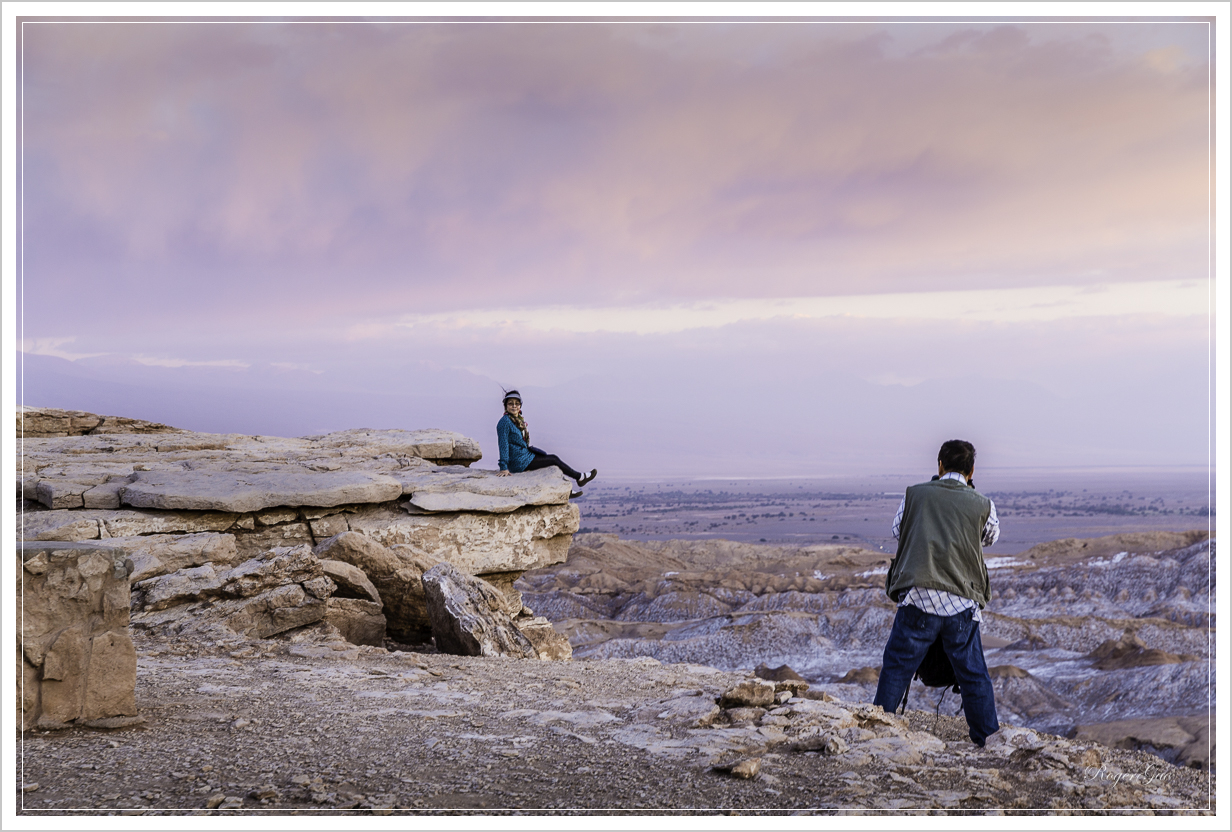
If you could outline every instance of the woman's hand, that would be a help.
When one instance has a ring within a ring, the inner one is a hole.
[[[506,470],[501,470],[497,472],[497,476],[509,476],[511,472],[510,472]]]

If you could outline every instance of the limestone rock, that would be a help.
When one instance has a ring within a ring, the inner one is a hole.
[[[759,679],[749,679],[729,689],[722,694],[719,705],[724,708],[755,707],[767,707],[774,704],[775,684]]]
[[[121,502],[129,506],[161,509],[204,510],[244,513],[279,506],[335,506],[348,503],[377,503],[395,499],[402,494],[402,485],[388,475],[358,471],[312,471],[285,465],[276,470],[248,471],[221,466],[202,470],[138,472],[134,481],[121,491]]]
[[[339,561],[357,568],[369,579],[383,604],[389,635],[396,640],[408,643],[419,643],[426,641],[431,631],[431,622],[426,609],[422,579],[425,569],[430,568],[436,563],[407,545],[388,549],[362,533],[348,531],[323,541],[314,550],[319,559]]]
[[[456,655],[485,656],[507,655],[522,658],[538,658],[538,651],[528,638],[523,635],[503,608],[506,602],[502,594],[482,580],[466,575],[450,564],[440,563],[425,572],[422,578],[433,635],[439,651]]]
[[[703,696],[699,690],[696,695],[686,695],[674,697],[666,702],[647,709],[643,716],[656,721],[660,720],[690,728],[705,728],[711,726],[720,714],[720,710],[711,697]]]
[[[92,488],[82,494],[82,504],[85,509],[118,509],[120,505],[120,497],[123,490],[131,481],[130,477],[121,480],[103,483]]]
[[[301,582],[301,586],[311,595],[316,598],[324,600],[332,597],[337,588],[337,584],[327,576],[322,576],[306,580]]]
[[[29,512],[19,517],[19,536],[26,541],[56,541],[77,542],[145,535],[228,531],[236,522],[239,515],[222,512],[142,512],[131,510],[108,511],[87,509]]]
[[[551,467],[502,477],[493,472],[475,470],[462,473],[436,473],[404,475],[393,474],[402,481],[404,489],[410,496],[409,505],[426,512],[475,511],[493,513],[507,513],[529,505],[566,504],[572,489],[570,482],[558,469]]]
[[[567,638],[557,632],[545,617],[519,617],[513,619],[514,623],[521,632],[532,644],[540,659],[555,661],[566,661],[572,658],[572,647]]]
[[[18,438],[34,438],[113,433],[130,433],[139,434],[180,432],[176,429],[159,423],[121,417],[99,415],[82,411],[19,406],[16,416],[16,434]]]
[[[80,541],[214,532],[233,535],[238,556],[247,559],[271,548],[315,543],[347,531],[360,531],[385,546],[408,545],[425,554],[431,562],[453,561],[467,574],[517,573],[563,560],[580,515],[568,502],[569,485],[555,469],[504,478],[464,467],[480,455],[476,443],[449,431],[377,431],[364,429],[296,439],[182,432],[161,435],[117,434],[27,439],[18,476],[25,497],[39,496],[51,510],[22,513],[21,539]],[[136,581],[206,562],[199,554],[159,566],[140,549]],[[402,510],[396,501],[404,495],[411,497]]]
[[[386,631],[386,617],[381,613],[382,606],[378,603],[363,599],[331,597],[326,603],[325,621],[335,627],[347,641],[353,644],[383,647]]]
[[[273,549],[263,555],[240,564],[222,576],[221,588],[226,594],[246,597],[256,595],[271,589],[294,583],[300,583],[322,577],[324,573],[320,561],[307,544],[296,547]]]
[[[362,428],[339,431],[324,435],[304,437],[315,449],[328,450],[336,449],[347,450],[354,447],[362,447],[372,456],[388,456],[393,458],[420,459],[458,463],[468,465],[482,457],[479,445],[469,438],[455,432],[436,429],[425,429],[410,431],[393,429],[379,430]]]
[[[232,566],[238,562],[239,558],[234,535],[211,532],[202,532],[183,535],[161,534],[110,538],[99,541],[99,545],[108,548],[123,549],[134,562],[134,570],[128,577],[134,583],[189,567],[198,566],[209,563],[218,566]]]
[[[267,638],[273,635],[320,621],[326,616],[327,602],[313,597],[296,584],[290,584],[272,589],[252,597],[230,601],[218,606],[225,617],[226,626],[240,634],[256,638]]]
[[[825,731],[803,737],[790,745],[789,750],[797,753],[816,752],[826,756],[834,756],[845,753],[850,749],[847,742],[840,736],[830,731]]]
[[[86,676],[86,685],[81,717],[88,721],[123,715],[137,714],[133,681],[136,676],[136,651],[130,636],[126,631],[113,630],[96,635],[92,640]]]
[[[128,632],[130,590],[123,552],[83,543],[24,543],[18,549],[17,587],[21,684],[18,701],[22,730],[34,727],[59,728],[78,720],[135,714],[136,657]]]
[[[334,582],[338,588],[332,596],[336,598],[353,598],[366,600],[376,604],[379,612],[382,605],[382,601],[379,592],[361,568],[343,561],[327,559],[321,559],[320,563],[324,574]]]
[[[80,508],[84,506],[83,494],[96,487],[97,483],[68,480],[43,480],[38,483],[35,489],[34,496],[35,500],[50,509],[59,509]]]
[[[505,599],[504,611],[512,617],[525,616],[532,616],[533,612],[524,606],[522,594],[514,585],[523,573],[519,572],[488,572],[477,575],[500,592]]]
[[[757,725],[767,713],[764,707],[738,706],[723,709],[721,715],[728,724],[733,726],[750,725]]]
[[[181,570],[171,574],[148,579],[134,585],[136,592],[136,601],[138,608],[154,611],[165,609],[171,606],[221,594],[225,578],[217,574],[212,564],[207,563],[199,567]]]
[[[757,777],[760,772],[762,761],[760,757],[754,757],[715,766],[714,769],[740,779],[752,779]]]
[[[348,517],[350,530],[362,532],[383,545],[406,544],[414,546],[439,562],[448,561],[464,573],[474,575],[499,572],[520,572],[562,562],[566,559],[571,536],[578,529],[580,514],[575,504],[532,506],[501,514],[461,512],[411,515],[382,507],[369,507]]]
[[[765,663],[761,663],[754,670],[754,675],[759,678],[778,683],[786,681],[805,682],[807,681],[797,673],[789,666],[785,664],[775,668],[769,668]]]

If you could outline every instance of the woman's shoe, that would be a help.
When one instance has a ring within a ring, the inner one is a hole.
[[[584,486],[594,479],[597,475],[597,469],[593,469],[585,474],[577,480],[577,483],[579,488]]]

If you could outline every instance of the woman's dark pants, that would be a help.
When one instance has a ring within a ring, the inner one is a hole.
[[[974,610],[969,610],[950,616],[941,616],[925,612],[911,605],[898,607],[892,630],[883,654],[883,662],[874,703],[887,712],[896,710],[930,646],[940,637],[961,689],[962,706],[969,728],[970,738],[978,746],[984,746],[986,738],[999,729],[991,680],[986,666],[979,634],[979,623],[972,620]]]
[[[534,458],[527,466],[526,470],[534,470],[554,466],[558,468],[568,477],[577,480],[583,475],[579,472],[569,466],[557,456],[553,454],[543,454],[534,452]]]

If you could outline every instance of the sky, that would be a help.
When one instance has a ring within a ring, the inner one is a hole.
[[[618,476],[816,476],[929,469],[942,440],[974,441],[982,465],[1002,467],[1206,466],[1212,455],[1211,33],[1205,20],[881,21],[42,21],[21,26],[19,403],[89,410],[217,432],[304,435],[355,427],[452,429],[478,439],[492,469],[503,389],[520,389],[533,442],[580,467]]]

